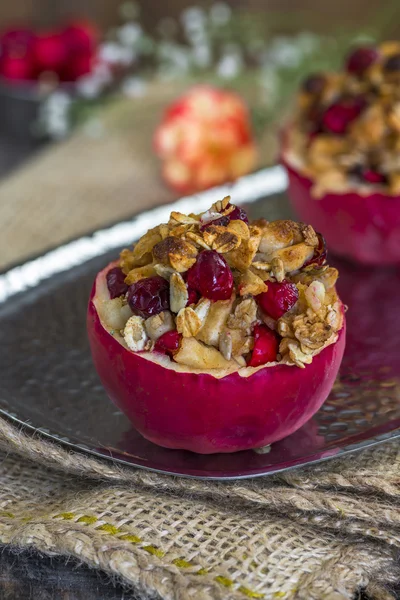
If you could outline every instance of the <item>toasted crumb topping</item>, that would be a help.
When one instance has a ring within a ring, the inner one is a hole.
[[[265,365],[270,366],[279,363],[303,368],[328,345],[335,343],[343,323],[343,309],[335,289],[338,272],[326,264],[326,252],[323,238],[309,225],[288,220],[247,222],[247,216],[233,205],[229,197],[215,203],[206,213],[185,215],[172,211],[169,222],[152,228],[133,247],[122,251],[119,263],[129,290],[117,300],[105,301],[107,308],[101,312],[114,323],[122,321],[119,313],[117,318],[111,313],[123,309],[125,326],[121,328],[121,335],[128,347],[135,352],[155,351],[164,345],[156,343],[166,333],[176,331],[180,337],[179,348],[166,352],[171,360],[194,369],[223,369],[238,370],[250,364],[252,352],[263,353],[263,346],[254,332],[255,325],[260,326],[266,336],[273,336],[279,351],[273,355],[265,351]]]

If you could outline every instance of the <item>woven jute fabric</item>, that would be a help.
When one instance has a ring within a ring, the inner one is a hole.
[[[358,590],[364,587],[373,600],[391,599],[391,588],[400,578],[399,554],[400,542],[400,444],[394,441],[373,449],[307,469],[291,471],[279,476],[236,482],[210,482],[175,478],[128,468],[70,451],[37,436],[27,434],[0,418],[0,542],[19,548],[33,547],[42,552],[76,558],[107,573],[140,592],[144,598],[215,600],[258,598],[272,599],[337,600],[352,599]],[[151,133],[165,103],[165,89],[162,103],[157,89],[143,102],[118,103],[91,129],[82,131],[64,143],[46,150],[0,184],[0,258],[2,266],[91,229],[133,213],[143,206],[159,204],[172,198],[159,181],[156,161],[151,157]]]

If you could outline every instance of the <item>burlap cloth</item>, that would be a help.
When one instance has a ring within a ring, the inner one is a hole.
[[[256,598],[275,599],[334,600],[351,599],[363,587],[373,600],[391,599],[390,587],[400,579],[398,556],[400,545],[400,447],[397,441],[318,466],[258,480],[223,483],[181,479],[125,468],[68,451],[36,436],[29,436],[0,419],[0,542],[19,548],[34,547],[40,551],[74,557],[117,578],[147,598],[212,600]],[[155,163],[150,157],[149,133],[160,114],[160,100],[152,95],[145,103],[124,103],[111,109],[101,121],[58,147],[52,147],[0,184],[0,257],[3,265],[76,234],[134,212],[141,203],[158,204],[173,197],[158,182]]]

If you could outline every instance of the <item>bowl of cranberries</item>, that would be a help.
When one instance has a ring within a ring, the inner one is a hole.
[[[173,211],[168,222],[151,228],[131,249],[123,250],[118,260],[108,265],[97,276],[90,296],[87,318],[88,333],[94,363],[108,395],[144,437],[160,446],[205,454],[262,448],[296,431],[318,410],[329,394],[339,369],[345,346],[345,312],[335,289],[338,271],[327,264],[324,239],[311,226],[287,220],[250,222],[244,210],[233,205],[229,197],[218,201],[205,213],[186,215]]]
[[[342,72],[311,74],[303,83],[298,95],[296,114],[284,133],[281,156],[289,178],[289,197],[299,217],[324,233],[329,248],[337,254],[367,265],[400,264],[400,104],[398,100],[400,85],[400,42],[387,42],[377,46],[356,47],[348,56]]]

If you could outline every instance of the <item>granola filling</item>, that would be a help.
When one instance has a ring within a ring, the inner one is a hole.
[[[321,73],[309,76],[303,83],[298,95],[295,117],[288,135],[285,157],[288,163],[313,180],[312,192],[315,197],[320,197],[327,192],[343,193],[354,188],[364,196],[376,190],[389,195],[400,195],[400,42],[387,42],[375,47],[369,46],[355,49],[347,58],[344,70],[338,73]]]
[[[326,264],[326,252],[323,238],[308,225],[287,220],[271,222],[261,220],[250,223],[244,210],[233,205],[229,197],[217,202],[205,213],[188,215],[172,212],[168,223],[157,226],[147,232],[132,249],[123,249],[118,265],[107,272],[108,299],[96,304],[104,326],[133,352],[144,352],[151,361],[177,366],[177,370],[209,371],[218,369],[230,372],[286,364],[303,368],[328,345],[335,343],[343,323],[343,310],[335,289],[338,272]]]

